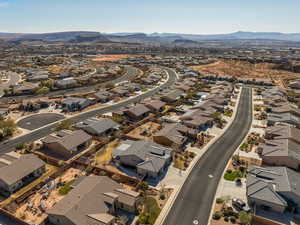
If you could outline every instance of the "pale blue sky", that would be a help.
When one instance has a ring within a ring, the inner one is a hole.
[[[240,30],[247,31],[283,32],[292,33],[300,32],[300,0],[0,0],[0,32],[46,32],[80,30],[87,30],[103,32],[169,32],[202,34],[221,33],[228,33]]]

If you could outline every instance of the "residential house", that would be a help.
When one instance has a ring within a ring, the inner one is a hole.
[[[10,152],[4,154],[0,156],[0,191],[2,195],[8,196],[14,193],[23,187],[39,177],[45,172],[45,164],[43,161],[33,154],[27,154],[21,155],[15,152]]]
[[[300,89],[300,80],[297,80],[290,82],[288,86],[293,89]]]
[[[165,107],[166,103],[157,99],[147,99],[142,102],[140,102],[146,106],[146,107],[150,109],[150,111],[154,113],[161,112],[165,109]]]
[[[12,90],[14,94],[33,94],[39,86],[38,84],[34,83],[28,83],[24,84],[20,84],[14,85],[12,86]]]
[[[91,105],[91,101],[89,99],[83,98],[73,97],[69,97],[65,99],[61,102],[64,111],[70,111],[70,112],[83,110],[85,108]]]
[[[289,205],[298,205],[299,207],[300,201],[300,177],[298,173],[288,168],[284,167],[269,167],[265,168],[254,166],[249,169],[246,177],[247,193],[248,202],[256,211],[260,209],[270,211],[274,211],[278,213],[283,213]]]
[[[180,118],[180,119],[184,125],[191,128],[199,130],[202,130],[207,128],[213,126],[213,124],[214,120],[212,116],[216,111],[217,113],[217,109],[219,106],[211,102],[205,102],[197,105],[186,111]]]
[[[286,98],[281,96],[273,96],[269,98],[264,98],[263,101],[264,103],[267,107],[267,111],[271,112],[271,108],[275,107],[279,107],[285,104],[289,104]]]
[[[76,87],[78,83],[77,80],[76,80],[72,77],[68,77],[70,78],[61,79],[63,80],[58,80],[55,82],[55,86],[58,88],[62,89]]]
[[[135,141],[128,140],[121,143],[113,152],[113,157],[115,161],[123,165],[135,168],[138,174],[145,176],[150,176],[148,177],[156,178],[163,173],[171,162],[171,155],[172,149],[171,149],[150,141],[143,141],[145,140]]]
[[[82,122],[77,123],[75,126],[76,128],[81,129],[92,135],[99,136],[108,136],[112,134],[113,132],[119,128],[119,124],[110,119],[106,118],[99,118],[101,119],[95,118],[90,118]]]
[[[290,139],[300,144],[300,129],[298,129],[290,125],[275,125],[277,126],[268,127],[266,130],[265,134],[265,138],[268,140],[277,140],[286,139]]]
[[[176,90],[173,90],[167,93],[162,95],[161,98],[161,100],[167,103],[171,103],[175,102],[183,96],[185,95],[184,91],[183,91],[179,89],[174,89]]]
[[[189,137],[190,138],[196,138],[198,133],[197,130],[189,128],[186,126],[182,124],[178,123],[168,123],[164,124],[162,129],[153,135],[153,139],[156,143],[173,148],[179,150],[185,145]]]
[[[48,80],[48,76],[49,77],[47,74],[39,74],[41,75],[36,75],[27,77],[26,80],[26,81],[31,82],[37,82],[41,81]]]
[[[266,142],[265,143],[260,145],[260,148],[262,148],[261,156],[263,161],[263,163],[270,165],[277,166],[286,166],[294,169],[298,169],[300,164],[300,144],[297,142],[293,141],[293,139],[276,139],[272,140],[266,140]]]
[[[45,148],[61,156],[65,156],[68,157],[79,152],[88,148],[88,147],[91,143],[92,137],[84,131],[82,130],[71,131],[69,130],[62,130],[51,134],[47,136],[41,140]]]
[[[129,120],[133,121],[137,121],[141,120],[145,118],[149,115],[150,111],[151,110],[144,105],[142,104],[136,104],[136,105],[129,108],[124,111],[124,113],[127,117]]]
[[[43,108],[47,108],[49,105],[49,100],[46,96],[45,98],[41,98],[35,99],[37,98],[30,99],[26,99],[22,100],[22,102],[19,108],[20,110],[29,111],[35,111]]]
[[[116,220],[116,216],[120,210],[126,211],[130,213],[134,213],[137,212],[137,208],[140,201],[140,194],[130,190],[124,189],[122,185],[105,176],[87,176],[89,177],[84,177],[78,182],[74,182],[76,183],[74,187],[68,194],[68,195],[47,211],[48,217],[50,222],[55,225],[114,225]]]
[[[112,97],[112,95],[109,91],[105,90],[101,90],[97,91],[98,92],[92,94],[92,97],[96,99],[97,102],[104,103],[108,102]]]
[[[272,113],[277,114],[290,113],[299,117],[300,117],[300,109],[297,109],[299,108],[293,106],[289,103],[285,103],[287,104],[280,104],[274,107],[270,107],[268,111]]]
[[[116,87],[110,90],[112,93],[119,97],[128,97],[130,94],[129,89],[126,88],[121,86],[117,86],[119,87]]]
[[[57,76],[55,78],[59,79],[63,79],[68,78],[72,76],[71,73],[67,72],[63,72],[61,73]]]
[[[272,126],[279,123],[294,125],[295,126],[300,127],[300,117],[291,113],[287,112],[289,113],[279,113],[281,114],[269,113],[267,115],[267,122],[268,126]]]
[[[197,109],[195,110],[190,110],[180,117],[180,119],[185,126],[198,130],[205,130],[205,129],[213,126],[214,119],[209,115],[204,113],[201,109]]]

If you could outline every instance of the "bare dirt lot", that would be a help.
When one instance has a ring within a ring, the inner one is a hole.
[[[93,61],[98,62],[110,62],[117,61],[121,59],[124,59],[130,57],[129,55],[125,55],[121,54],[123,55],[100,55],[93,59]]]
[[[152,137],[161,127],[160,123],[148,122],[136,128],[126,135],[128,136],[136,139],[147,140],[152,140]]]
[[[38,224],[42,223],[42,222],[47,216],[46,212],[44,211],[51,208],[65,196],[59,193],[59,188],[55,188],[52,190],[48,190],[45,192],[41,190],[26,200],[23,205],[20,206],[15,213],[15,216],[24,220],[27,222]],[[65,182],[65,183],[69,182],[79,176],[83,175],[83,171],[73,168],[68,169],[63,175],[55,180],[55,183],[61,182]],[[46,198],[45,200],[45,196],[47,196]]]
[[[273,69],[274,64],[268,63],[260,63],[254,64],[242,61],[234,60],[220,60],[220,61],[210,64],[199,66],[194,66],[191,68],[195,69],[204,74],[212,74],[225,75],[234,77],[239,78],[264,79],[270,79],[283,86],[282,81],[295,78],[300,77],[300,73],[293,73],[288,71]]]

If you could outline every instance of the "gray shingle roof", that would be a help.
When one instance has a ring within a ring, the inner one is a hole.
[[[71,132],[72,131],[62,130],[64,131],[57,132],[49,135],[42,139],[42,142],[45,143],[50,143],[57,142],[67,150],[71,150],[88,141],[91,140],[92,137],[82,130],[78,130]]]
[[[179,144],[183,144],[187,138],[188,135],[195,136],[197,135],[197,131],[193,129],[191,129],[181,124],[177,123],[167,123],[169,124],[165,124],[163,128],[154,135],[154,136],[158,137],[161,136],[165,137],[169,139],[173,142]]]
[[[120,198],[125,204],[128,200],[130,204],[135,199],[136,195],[130,194],[130,192],[122,191],[122,185],[105,176],[90,176],[84,178],[74,189],[69,192],[67,196],[57,203],[54,207],[47,211],[51,218],[51,214],[56,215],[62,215],[66,217],[70,220],[76,225],[90,224],[97,225],[103,225],[102,222],[109,221],[114,217],[108,213],[111,205],[115,200]]]
[[[126,112],[124,113],[129,112],[135,116],[137,117],[149,112],[151,111],[144,105],[142,104],[138,104],[134,106],[129,108],[129,109],[125,111]]]
[[[43,161],[33,154],[24,154],[26,155],[21,155],[19,159],[13,160],[9,165],[3,166],[0,169],[0,180],[9,185],[13,184],[20,180],[34,171],[44,166],[45,164]]]
[[[276,125],[278,126],[274,126],[267,128],[266,133],[269,136],[276,140],[277,139],[288,139],[286,138],[292,139],[296,141],[300,141],[300,129],[295,128],[290,125]]]
[[[110,129],[115,128],[119,126],[119,124],[110,119],[104,118],[99,119],[95,118],[91,118],[79,123],[78,123],[75,125],[76,127],[84,130],[89,133],[98,135],[102,135],[105,132]]]
[[[141,140],[142,141],[134,141],[128,140],[124,142],[113,151],[113,155],[114,157],[119,156],[127,156],[134,155],[142,160],[142,162],[138,165],[136,166],[141,166],[141,168],[145,168],[149,169],[154,172],[159,172],[166,164],[168,160],[169,162],[171,155],[172,149],[163,146],[153,142]]]
[[[300,144],[299,144],[294,141],[290,139],[280,139],[278,140],[267,140],[265,144],[261,146],[264,148],[263,149],[262,156],[266,157],[271,156],[287,156],[300,160]]]
[[[287,193],[291,192],[300,197],[300,177],[298,173],[288,168],[284,167],[271,167],[265,168],[254,166],[249,169],[247,176],[247,193],[248,197],[250,197],[281,205],[283,206],[287,206],[287,203],[283,196]]]

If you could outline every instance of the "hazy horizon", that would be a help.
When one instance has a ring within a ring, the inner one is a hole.
[[[178,0],[169,1],[165,0],[154,0],[150,1],[144,0],[115,0],[105,1],[91,0],[87,1],[81,0],[0,0],[0,32],[15,33],[42,33],[72,31],[95,31],[103,33],[152,33],[156,32],[161,33],[208,34],[224,34],[233,33],[239,31],[264,32],[300,33],[300,16],[299,12],[300,6],[300,1],[294,0],[279,1],[269,0],[254,0],[250,1],[238,0],[221,1],[219,0],[188,0],[184,1]]]

